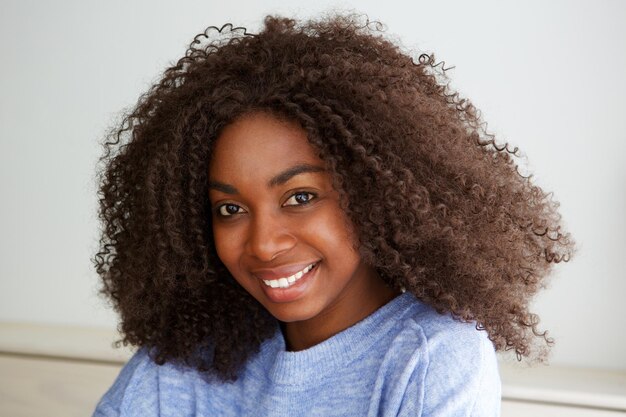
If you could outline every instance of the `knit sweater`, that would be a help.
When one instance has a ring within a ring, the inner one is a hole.
[[[278,325],[274,336],[264,341],[258,353],[249,359],[236,382],[221,382],[216,378],[204,378],[194,369],[168,363],[159,366],[153,362],[145,349],[140,349],[123,368],[113,385],[101,399],[94,413],[93,417],[199,416],[287,416],[291,417],[304,416],[429,416],[433,417],[472,416],[500,416],[501,385],[494,348],[485,331],[476,330],[475,324],[456,321],[448,314],[439,314],[429,306],[417,300],[411,293],[404,292],[361,321],[311,348],[295,352],[287,351],[284,338]]]

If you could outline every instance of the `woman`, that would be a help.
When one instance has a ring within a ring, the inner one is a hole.
[[[527,307],[553,263],[568,260],[574,249],[569,234],[562,233],[555,204],[544,191],[516,172],[515,153],[499,145],[482,130],[475,108],[441,83],[442,69],[424,54],[417,63],[353,15],[303,22],[268,15],[263,32],[253,35],[231,25],[197,36],[187,52],[141,100],[106,147],[101,189],[101,215],[105,228],[95,263],[104,283],[103,289],[121,316],[122,342],[140,347],[97,406],[95,416],[197,415],[303,416],[314,415],[499,416],[500,387],[495,350],[515,349],[518,356],[533,356],[533,338],[538,335],[549,345],[552,341],[536,329],[538,319]]]

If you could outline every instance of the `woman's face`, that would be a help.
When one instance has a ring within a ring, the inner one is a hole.
[[[372,299],[368,295],[375,286],[371,282],[379,279],[374,270],[363,263],[357,251],[353,249],[354,240],[350,224],[339,205],[339,195],[332,187],[330,175],[308,141],[305,131],[296,123],[281,121],[265,113],[255,113],[247,115],[224,128],[216,143],[209,171],[209,193],[212,210],[213,233],[218,256],[236,280],[278,320],[288,322],[323,319],[326,324],[331,317],[349,316]]]

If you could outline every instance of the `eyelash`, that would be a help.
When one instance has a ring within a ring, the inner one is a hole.
[[[290,196],[287,200],[287,202],[293,198],[298,195],[310,195],[309,199],[305,202],[298,204],[290,204],[286,206],[290,207],[299,206],[304,206],[310,204],[317,196],[316,194],[311,192],[305,191],[297,191]],[[228,206],[234,206],[240,208],[238,205],[230,203],[226,203],[220,205],[215,208],[215,212],[217,216],[224,218],[228,218],[241,213],[222,214],[221,209]]]

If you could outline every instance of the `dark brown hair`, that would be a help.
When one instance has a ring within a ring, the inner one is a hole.
[[[432,55],[423,54],[414,59],[383,36],[380,24],[357,15],[336,15],[300,23],[284,17],[266,16],[264,29],[256,35],[228,24],[219,29],[211,27],[196,37],[183,57],[167,71],[106,138],[100,172],[100,217],[104,227],[94,262],[104,284],[101,290],[121,316],[122,343],[150,348],[157,363],[181,360],[203,372],[225,379],[235,379],[239,369],[276,327],[276,320],[235,281],[217,257],[213,242],[207,180],[211,148],[222,128],[248,112],[263,111],[298,122],[327,166],[358,234],[362,256],[392,288],[405,289],[440,312],[449,312],[459,320],[476,322],[479,329],[485,329],[498,350],[514,349],[520,359],[535,352],[534,335],[551,345],[552,340],[537,329],[538,317],[528,311],[531,298],[543,285],[553,263],[569,260],[574,251],[574,241],[561,228],[557,202],[547,193],[518,172],[519,151],[498,144],[486,130],[475,106],[450,90],[443,65],[436,64]]]

